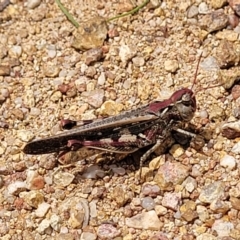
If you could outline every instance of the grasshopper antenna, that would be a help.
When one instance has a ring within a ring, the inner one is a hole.
[[[198,60],[197,67],[195,72],[194,79],[193,83],[190,89],[191,90],[193,90],[193,88],[196,83],[197,76],[199,71],[199,67],[203,52],[201,52],[201,53]],[[206,87],[203,87],[195,91],[194,95],[200,91],[205,90],[211,88],[213,88],[218,87],[223,85],[221,84],[217,84],[215,85],[210,86]]]
[[[198,60],[197,67],[195,72],[194,79],[193,83],[190,89],[191,90],[193,90],[193,88],[196,83],[196,81],[198,73],[199,67],[203,52],[201,52],[201,53]]]

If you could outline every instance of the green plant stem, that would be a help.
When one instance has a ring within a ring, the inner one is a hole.
[[[137,12],[142,8],[147,5],[150,1],[151,0],[147,0],[140,5],[131,10],[130,11],[116,16],[108,19],[107,21],[109,22],[120,18],[123,17],[130,15],[131,15]]]
[[[147,5],[150,1],[151,0],[147,0],[145,1],[140,5],[131,10],[130,11],[116,16],[108,19],[107,21],[109,22],[126,16],[134,14],[139,11],[139,10]],[[73,25],[77,28],[79,27],[79,24],[68,11],[62,4],[60,1],[61,0],[55,0],[58,6],[65,15]]]
[[[58,6],[65,15],[73,25],[77,28],[79,27],[79,24],[78,23],[68,11],[61,3],[60,0],[55,0]]]

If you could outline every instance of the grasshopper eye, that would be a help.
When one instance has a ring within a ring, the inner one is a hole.
[[[185,93],[187,94],[183,94],[182,98],[182,102],[187,105],[188,104],[192,103],[191,102],[191,98],[192,99],[189,93]]]

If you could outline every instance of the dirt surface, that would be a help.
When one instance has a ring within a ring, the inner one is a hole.
[[[240,146],[238,139],[240,130],[239,117],[240,90],[237,81],[240,76],[239,62],[240,58],[238,1],[220,1],[215,0],[159,1],[153,0],[136,14],[112,21],[106,20],[131,9],[142,3],[128,0],[116,1],[103,1],[91,0],[62,2],[81,26],[76,34],[76,29],[67,19],[54,1],[14,1],[0,1],[0,105],[0,233],[1,239],[108,239],[123,240],[138,239],[240,239],[240,222],[239,217],[240,203],[239,162]],[[56,154],[40,155],[25,155],[22,150],[26,143],[34,139],[46,137],[60,132],[59,122],[63,117],[80,121],[115,115],[153,101],[169,98],[173,92],[184,87],[192,87],[199,57],[202,54],[198,75],[192,90],[196,91],[197,109],[189,129],[197,134],[204,143],[193,141],[187,147],[177,143],[169,145],[166,154],[153,157],[143,165],[143,181],[139,182],[139,167],[137,161],[130,157],[113,165],[102,158],[99,166],[86,161],[79,161],[79,153],[70,153],[64,161],[59,161]],[[95,26],[102,25],[92,36],[85,36],[84,32],[91,31],[90,23]],[[236,127],[230,131],[227,127],[222,137],[222,125],[233,121]],[[69,165],[73,159],[78,168]]]

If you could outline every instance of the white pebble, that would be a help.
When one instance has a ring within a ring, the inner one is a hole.
[[[27,6],[29,9],[33,9],[37,7],[41,4],[41,0],[28,0],[27,2]]]
[[[35,212],[37,217],[44,217],[50,208],[51,207],[50,204],[49,204],[45,202],[39,204],[37,210],[36,208],[36,212]]]
[[[164,63],[164,67],[167,72],[171,72],[172,73],[176,72],[179,67],[178,62],[175,60],[166,60]]]
[[[58,232],[59,232],[60,228],[60,224],[61,220],[60,217],[55,214],[53,214],[50,219],[50,224],[53,229]]]
[[[154,209],[155,207],[155,203],[153,199],[154,198],[148,197],[146,197],[142,199],[142,204],[141,202],[142,207],[149,211]]]
[[[101,72],[100,76],[98,78],[98,84],[100,85],[104,85],[106,79],[105,74],[104,72]]]
[[[72,183],[73,179],[74,181],[75,176],[73,174],[66,172],[58,172],[60,173],[56,173],[54,176],[54,183],[59,186],[65,187]]]
[[[205,110],[203,110],[199,112],[199,116],[202,118],[208,118],[208,112]]]
[[[126,170],[124,168],[120,167],[113,167],[111,168],[113,172],[119,175],[123,176],[126,172]]]
[[[48,55],[50,58],[54,58],[55,57],[57,53],[55,49],[48,49],[48,52],[47,50]]]
[[[199,5],[198,10],[200,14],[207,14],[209,11],[208,6],[205,2],[201,2]]]
[[[32,107],[30,111],[30,115],[35,116],[39,116],[41,113],[40,109],[35,107]]]
[[[229,169],[230,170],[234,169],[236,165],[236,159],[233,157],[229,155],[225,155],[220,161],[220,165],[224,167]]]
[[[31,141],[29,140],[33,139],[34,135],[31,131],[23,130],[18,130],[17,133],[17,137],[23,141],[26,142]]]
[[[11,195],[17,195],[21,192],[25,190],[26,190],[26,183],[21,181],[16,181],[14,182],[10,184],[9,183],[8,190],[8,194]]]
[[[47,231],[50,230],[50,220],[46,219],[42,219],[44,220],[38,225],[37,229],[36,229],[38,233],[43,234]]]
[[[91,165],[91,166],[87,168],[86,172],[83,173],[82,177],[86,179],[96,179],[98,177],[103,178],[105,174],[103,170],[100,169],[98,165]]]
[[[9,54],[16,57],[20,57],[22,53],[22,47],[20,46],[14,45],[14,47],[13,45],[9,51]]]
[[[233,153],[238,154],[240,153],[240,142],[238,142],[233,146],[232,151]]]

